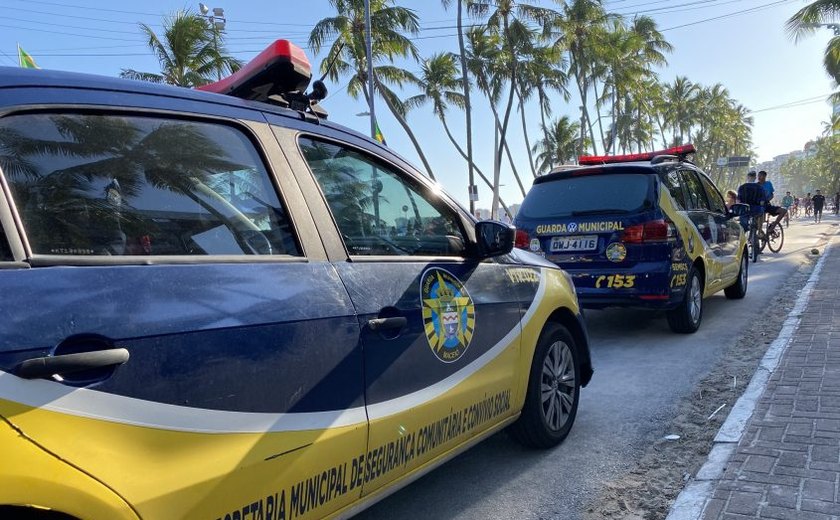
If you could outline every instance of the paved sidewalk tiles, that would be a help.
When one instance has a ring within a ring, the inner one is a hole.
[[[840,247],[830,251],[800,321],[799,326],[758,402],[746,431],[727,463],[702,514],[702,520],[730,520],[752,518],[783,520],[840,520]]]

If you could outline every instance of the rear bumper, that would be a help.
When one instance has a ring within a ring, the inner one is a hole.
[[[596,309],[610,307],[636,307],[652,309],[670,309],[681,303],[686,282],[672,273],[670,262],[656,262],[654,263],[640,263],[631,268],[587,269],[565,269],[573,278],[580,305],[585,308]]]

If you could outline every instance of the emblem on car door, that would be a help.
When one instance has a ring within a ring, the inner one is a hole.
[[[447,363],[454,362],[464,354],[470,344],[475,328],[475,311],[473,301],[461,281],[447,271],[439,268],[430,268],[422,274],[420,284],[424,329],[431,350],[438,359]]]

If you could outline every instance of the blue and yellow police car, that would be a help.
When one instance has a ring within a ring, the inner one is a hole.
[[[387,147],[327,120],[317,102],[327,94],[322,83],[309,88],[310,66],[301,50],[280,39],[239,72],[202,91],[69,73],[0,68],[0,293],[0,316],[0,518],[276,520],[349,516],[508,425],[513,436],[530,447],[550,447],[562,441],[574,423],[580,391],[593,375],[586,333],[571,278],[540,256],[513,249],[514,228],[497,222],[479,222]]]
[[[516,246],[542,255],[568,272],[573,278],[581,305],[590,308],[630,306],[667,310],[668,325],[676,332],[691,333],[697,330],[702,320],[703,298],[722,290],[728,298],[739,299],[745,297],[748,280],[748,259],[745,235],[734,214],[726,208],[723,197],[711,179],[686,157],[696,151],[692,144],[655,152],[610,156],[582,156],[578,168],[564,168],[538,178],[524,200],[515,222],[517,227]]]

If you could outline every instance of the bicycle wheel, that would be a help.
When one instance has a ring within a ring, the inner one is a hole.
[[[774,225],[772,232],[765,232],[767,246],[772,252],[777,253],[781,250],[784,242],[784,229],[780,224],[775,226]]]

